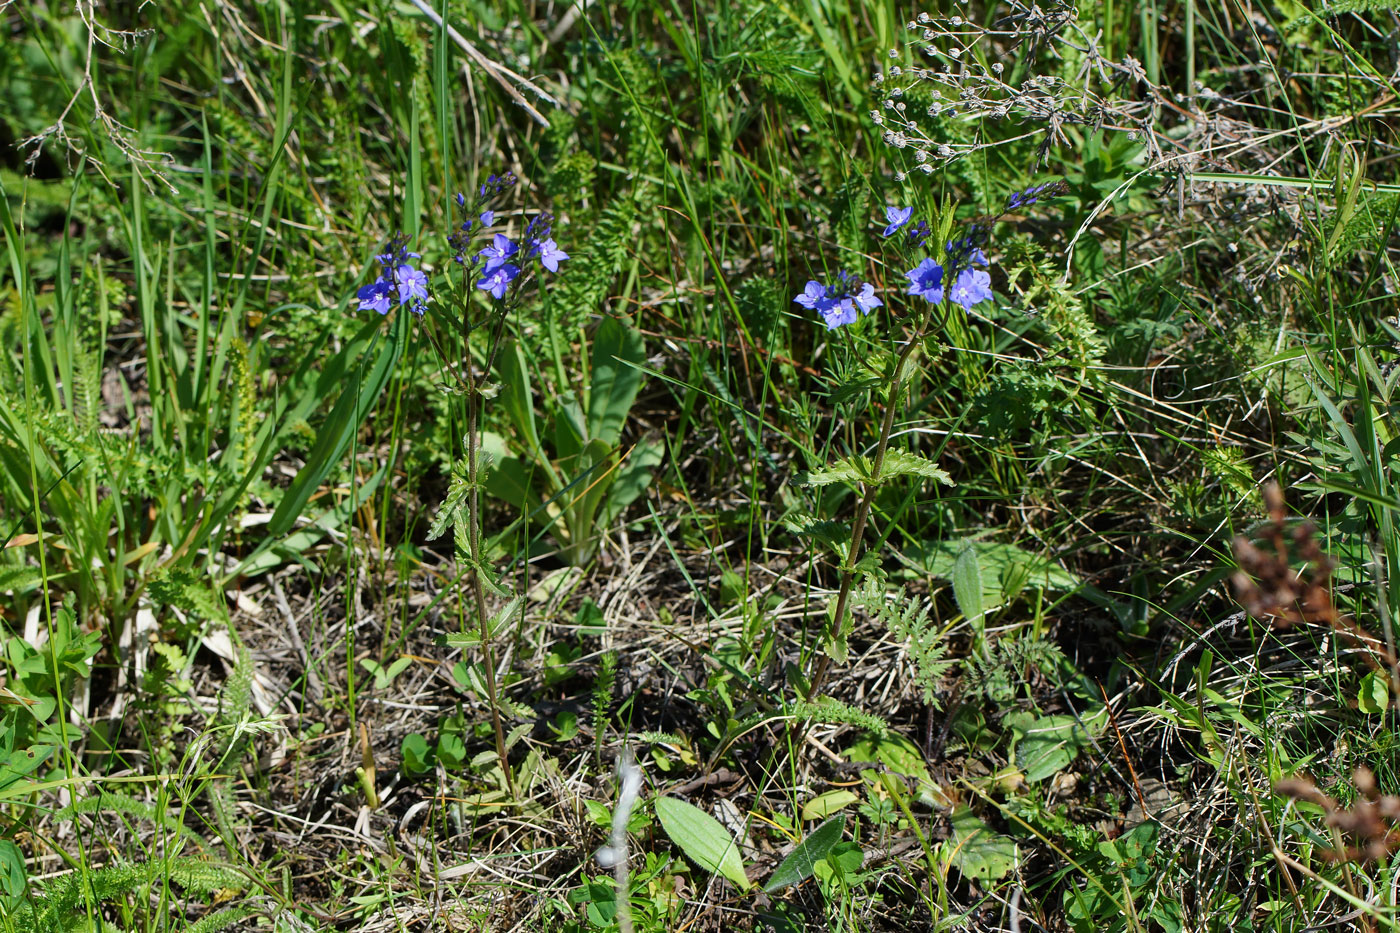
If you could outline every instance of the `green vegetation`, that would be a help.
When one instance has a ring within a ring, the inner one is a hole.
[[[1397,319],[1394,4],[941,4],[915,11],[886,2],[537,4],[415,0],[391,5],[0,3],[0,931],[418,930],[1271,931],[1398,929],[1400,485],[1400,323]]]

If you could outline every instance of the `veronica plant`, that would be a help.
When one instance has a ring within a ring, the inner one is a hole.
[[[982,247],[996,218],[984,218],[952,237],[956,221],[951,204],[944,204],[931,220],[914,222],[913,207],[887,207],[883,237],[913,266],[904,273],[910,324],[879,381],[885,388],[879,437],[870,456],[853,454],[805,475],[802,482],[813,487],[845,482],[861,489],[841,570],[841,583],[835,603],[831,607],[823,654],[818,657],[807,685],[809,697],[818,695],[830,661],[845,662],[847,621],[855,582],[875,569],[863,556],[863,540],[873,502],[881,486],[907,475],[951,485],[951,477],[930,460],[910,450],[891,446],[891,434],[911,356],[938,330],[950,325],[953,314],[963,314],[993,297],[988,259]],[[829,330],[847,327],[885,305],[871,284],[854,279],[843,270],[832,285],[810,280],[794,302],[819,314]],[[1006,210],[1025,206],[1062,190],[1054,183],[1015,194]]]
[[[454,199],[461,218],[446,239],[452,261],[443,274],[431,280],[418,253],[409,251],[407,238],[396,235],[375,258],[380,270],[375,280],[357,292],[361,310],[386,314],[395,309],[417,315],[441,365],[444,387],[456,401],[453,414],[464,428],[455,458],[448,493],[431,526],[429,540],[453,530],[455,552],[477,628],[448,637],[448,645],[480,647],[483,662],[480,677],[473,676],[490,708],[497,758],[506,792],[514,793],[501,710],[508,705],[498,690],[494,636],[513,618],[520,605],[488,565],[483,553],[480,491],[485,464],[481,444],[481,402],[496,391],[489,381],[511,317],[521,306],[528,285],[559,269],[559,264],[569,258],[552,237],[552,216],[546,212],[534,216],[518,240],[500,229],[492,204],[517,182],[515,177],[490,175],[471,198],[459,192]],[[488,610],[487,593],[507,599],[494,615]]]

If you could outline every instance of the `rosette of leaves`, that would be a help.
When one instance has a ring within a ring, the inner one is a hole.
[[[589,373],[582,390],[537,399],[533,390],[528,360],[519,343],[502,351],[496,371],[501,386],[497,402],[513,430],[509,436],[484,431],[481,446],[492,462],[485,480],[486,491],[519,509],[527,524],[547,531],[559,545],[562,559],[576,566],[586,565],[597,552],[600,530],[614,523],[652,482],[652,470],[662,459],[663,447],[658,440],[644,440],[626,450],[621,449],[621,434],[640,387],[645,354],[641,334],[620,321],[606,318],[594,336]]]

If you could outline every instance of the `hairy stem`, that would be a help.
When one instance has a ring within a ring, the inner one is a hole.
[[[481,571],[481,520],[479,486],[479,429],[480,386],[485,374],[479,380],[472,365],[469,340],[464,347],[464,364],[469,383],[467,398],[468,521],[469,552],[472,565],[468,574],[468,581],[477,615],[488,699],[498,758],[509,796],[514,800],[515,794],[499,706],[494,645]]]
[[[863,536],[872,504],[877,492],[891,433],[905,365],[925,334],[922,327],[907,343],[896,360],[870,476],[853,518],[850,546],[842,575],[834,617],[830,623],[835,632],[839,632],[846,614],[857,573],[856,568],[862,555]],[[815,700],[819,695],[830,661],[829,655],[822,653],[818,658],[809,683],[808,699]]]

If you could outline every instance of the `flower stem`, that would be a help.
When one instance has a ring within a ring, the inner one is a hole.
[[[865,483],[864,493],[856,509],[852,524],[850,545],[842,576],[833,620],[829,623],[835,630],[827,634],[839,633],[844,621],[862,553],[863,536],[872,504],[877,492],[891,433],[905,366],[913,351],[925,336],[926,328],[922,326],[906,344],[897,358],[889,388],[880,435],[875,451],[869,481]],[[830,656],[823,651],[818,658],[809,682],[808,700],[817,700],[829,666]]]
[[[468,546],[471,565],[468,575],[468,582],[477,615],[487,692],[497,754],[509,797],[514,801],[515,793],[499,706],[495,654],[489,614],[487,610],[484,585],[482,579],[480,486],[479,481],[479,429],[480,387],[487,374],[478,379],[471,360],[469,337],[464,346],[464,366],[469,383],[467,397],[468,531]],[[499,338],[499,329],[493,337]]]

